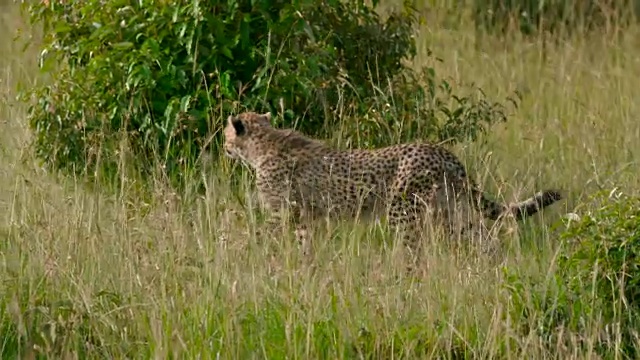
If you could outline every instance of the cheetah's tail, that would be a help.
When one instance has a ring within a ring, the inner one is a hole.
[[[532,215],[538,212],[542,209],[562,199],[561,191],[555,190],[548,190],[539,192],[527,199],[507,206],[488,199],[483,193],[478,190],[473,190],[473,196],[480,201],[475,204],[481,212],[488,218],[492,220],[497,220],[500,216],[512,214],[516,220],[520,220],[524,218]]]

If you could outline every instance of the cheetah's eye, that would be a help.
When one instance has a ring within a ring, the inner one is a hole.
[[[232,122],[232,124],[235,130],[236,134],[236,135],[240,136],[244,134],[246,131],[245,127],[241,120],[237,119],[233,119]]]

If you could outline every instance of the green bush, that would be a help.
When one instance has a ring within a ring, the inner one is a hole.
[[[571,32],[577,29],[591,29],[600,27],[606,24],[621,25],[633,18],[633,14],[640,14],[640,0],[554,0],[550,1],[540,0],[474,0],[474,14],[477,27],[495,33],[506,33],[511,30],[518,30],[527,35],[545,31],[553,33],[560,32]]]
[[[345,124],[348,131],[374,134],[359,143],[380,144],[390,139],[378,129],[403,129],[402,123],[411,119],[410,134],[459,139],[474,138],[492,122],[504,119],[502,107],[479,97],[456,96],[446,82],[438,79],[430,68],[415,74],[404,62],[413,58],[416,52],[413,28],[417,20],[414,10],[408,5],[383,20],[376,11],[361,0],[317,2],[308,0],[230,1],[174,1],[85,0],[72,2],[35,2],[28,6],[30,19],[44,28],[42,67],[53,80],[24,93],[32,104],[29,114],[30,125],[35,133],[34,152],[47,166],[73,174],[100,174],[100,178],[117,179],[122,173],[122,163],[134,164],[126,168],[145,174],[160,168],[174,180],[179,180],[195,164],[202,149],[208,146],[217,154],[223,122],[229,113],[245,109],[274,112],[281,126],[293,127],[312,135],[326,135],[337,126],[336,119],[355,119]]]
[[[615,189],[611,193],[600,194],[593,199],[595,210],[582,215],[579,221],[572,222],[561,237],[567,249],[566,254],[560,258],[560,269],[571,288],[584,290],[605,304],[609,318],[622,316],[633,313],[640,313],[640,198],[625,195]]]
[[[534,330],[552,345],[558,341],[554,338],[560,331],[569,330],[578,334],[592,334],[595,328],[603,331],[597,336],[597,350],[604,355],[619,352],[628,358],[637,358],[640,323],[640,198],[626,195],[615,190],[608,192],[598,193],[589,204],[591,210],[579,215],[579,219],[570,222],[560,236],[562,242],[555,275],[543,283],[509,272],[507,277],[506,288],[512,300],[515,317],[523,326],[525,333]]]

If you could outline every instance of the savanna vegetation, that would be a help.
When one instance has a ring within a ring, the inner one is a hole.
[[[640,28],[634,17],[640,7],[635,1],[458,1],[425,0],[411,3],[396,1],[159,1],[101,0],[15,3],[4,0],[0,5],[0,308],[0,352],[2,358],[511,358],[637,358],[640,339],[640,206],[638,187],[640,66]],[[421,271],[407,274],[400,248],[383,224],[331,223],[314,231],[314,255],[304,258],[288,226],[275,234],[262,231],[266,216],[255,201],[251,172],[220,155],[221,130],[227,115],[245,110],[272,111],[277,126],[292,127],[341,147],[370,147],[420,139],[444,143],[466,162],[471,174],[495,197],[510,202],[547,187],[562,188],[566,199],[523,223],[505,221],[483,224],[485,231],[463,239],[468,246],[451,246],[454,240],[427,234]]]

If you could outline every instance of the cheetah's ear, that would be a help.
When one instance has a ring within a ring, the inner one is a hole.
[[[246,130],[244,125],[240,119],[236,118],[231,118],[229,119],[232,125],[233,126],[237,136],[241,136],[241,135],[245,134]]]
[[[268,121],[272,120],[271,119],[271,112],[267,112],[263,114],[262,113],[262,117],[266,119]]]

